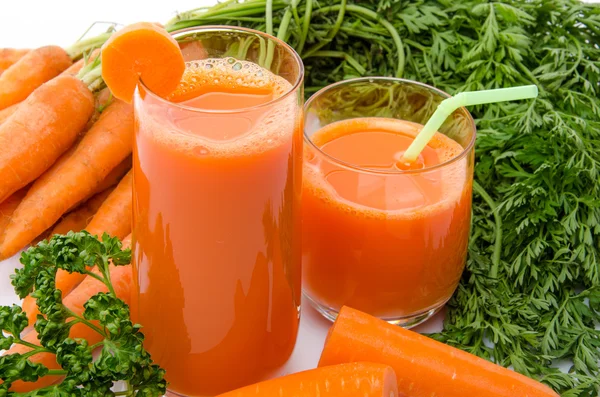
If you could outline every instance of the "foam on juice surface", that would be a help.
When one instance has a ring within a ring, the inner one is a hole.
[[[322,169],[324,162],[328,166],[335,163],[316,151],[307,144],[305,148],[305,158],[303,170],[304,179],[303,188],[307,194],[332,206],[341,211],[350,213],[354,216],[382,219],[414,219],[428,216],[437,211],[444,210],[454,205],[463,197],[466,187],[470,185],[468,161],[469,155],[441,167],[430,167],[417,173],[391,173],[385,174],[376,172],[363,174],[365,180],[371,178],[383,185],[392,178],[429,178],[439,184],[440,192],[439,197],[430,201],[425,201],[418,205],[405,208],[388,209],[374,208],[342,197],[328,181]],[[354,131],[363,121],[365,126],[376,127],[383,130],[413,137],[420,131],[422,125],[407,121],[382,118],[364,118],[351,121],[347,120],[330,124],[317,132],[310,138],[317,147],[321,147],[332,140],[348,134],[349,130]],[[439,165],[460,156],[464,150],[462,146],[450,138],[437,132],[430,142],[428,146],[436,151]],[[404,195],[415,194],[419,196],[420,192],[398,191],[390,194]],[[345,123],[356,123],[352,126],[343,125],[348,128],[339,128]],[[348,172],[361,172],[356,169]]]
[[[238,60],[231,58],[216,58],[186,62],[186,69],[179,87],[167,100],[178,102],[184,107],[162,103],[149,103],[138,107],[140,128],[141,133],[150,135],[162,144],[168,145],[181,152],[196,156],[200,155],[219,156],[240,156],[267,151],[289,142],[299,125],[298,118],[300,107],[297,97],[294,93],[281,98],[292,90],[292,85],[285,79],[251,62]],[[236,93],[236,90],[271,94],[271,103],[237,110],[194,109],[184,105],[190,100],[201,95],[215,91]],[[233,126],[242,132],[228,136],[227,131]]]

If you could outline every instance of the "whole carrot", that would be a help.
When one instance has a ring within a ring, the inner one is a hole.
[[[131,233],[132,209],[132,172],[130,170],[102,204],[86,229],[90,234],[101,236],[105,232],[114,237],[122,238]]]
[[[348,307],[343,307],[330,331],[319,362],[319,366],[358,361],[380,362],[391,366],[396,373],[400,395],[415,397],[443,396],[448,397],[473,397],[477,396],[496,397],[518,396],[529,397],[557,397],[558,395],[546,386],[532,379],[468,353],[436,341],[412,331],[407,330]]]
[[[0,49],[0,75],[2,71],[7,69],[15,63],[17,62],[25,55],[31,50],[27,49],[20,49],[8,48]]]
[[[108,173],[108,174],[98,186],[95,191],[95,193],[106,190],[107,188],[112,187],[118,184],[127,172],[131,169],[132,163],[132,156],[128,156],[120,163]]]
[[[78,316],[82,316],[84,309],[83,305],[93,296],[101,292],[107,292],[106,286],[101,282],[91,276],[86,276],[83,282],[75,289],[63,300],[63,304]],[[130,266],[111,266],[110,273],[111,279],[116,295],[129,305],[130,289],[132,273]],[[58,380],[60,376],[46,376],[39,379],[35,382],[23,382],[19,381],[14,383],[10,390],[16,392],[26,392],[50,385]],[[84,324],[78,323],[71,327],[69,334],[71,338],[82,338],[87,340],[91,344],[99,342],[103,337]],[[30,357],[29,360],[35,363],[41,363],[51,369],[56,369],[60,368],[56,361],[55,355],[48,353],[39,353]],[[39,345],[38,336],[37,331],[33,330],[25,335],[24,341],[34,344]],[[16,345],[4,354],[11,354],[16,353],[23,354],[27,353],[30,349],[21,345]],[[131,242],[123,240],[123,248],[128,247]]]
[[[66,69],[72,64],[71,58],[62,48],[55,46],[47,46],[38,48],[29,52],[8,68],[0,77],[0,110],[9,106],[22,101],[28,97],[34,90]]]
[[[45,235],[35,240],[40,240],[50,238],[53,234],[65,234],[71,231],[78,232],[82,230],[86,227],[102,204],[110,194],[114,190],[110,188],[93,196],[76,209],[68,214],[59,222]],[[69,273],[61,269],[58,269],[55,281],[57,289],[61,290],[64,296],[71,292],[86,276],[78,273]],[[30,327],[34,324],[37,318],[39,311],[36,305],[35,299],[29,295],[25,297],[21,306],[27,316]],[[63,279],[75,275],[80,276],[77,281],[70,284]]]
[[[0,126],[0,202],[11,194],[34,180],[52,165],[74,142],[94,110],[94,98],[88,87],[75,77],[69,76],[60,76],[42,85],[21,104],[10,118]]]
[[[1,110],[0,111],[0,124],[1,124],[7,120],[11,115],[15,113],[20,103],[17,103],[12,105]]]
[[[53,229],[51,234],[64,234],[70,230],[79,231],[85,229],[92,234],[100,236],[105,232],[114,237],[123,238],[131,233],[132,203],[132,176],[130,171],[114,190],[110,189],[93,197],[79,209],[72,212],[68,215]],[[85,275],[78,273],[69,273],[59,268],[55,279],[56,287],[62,291],[64,297],[84,279]],[[38,313],[35,301],[30,295],[24,299],[22,307],[27,314],[30,326],[34,324]]]
[[[95,215],[98,210],[103,204],[105,200],[109,197],[113,190],[113,188],[109,188],[93,196],[73,211],[64,216],[52,229],[49,236],[56,234],[65,234],[70,231],[78,232],[86,228]],[[129,233],[128,231],[125,235]],[[120,236],[121,238],[125,236]]]
[[[68,210],[85,198],[90,196],[108,174],[114,168],[131,154],[133,135],[133,113],[131,105],[115,100],[106,108],[92,128],[87,132],[71,156],[62,163],[55,172],[51,167],[47,172],[50,177],[42,177],[34,183],[19,206],[6,230],[4,239],[0,245],[0,256],[5,258],[13,255],[56,222]],[[4,123],[0,128],[6,127]]]
[[[132,159],[130,155],[128,157],[111,170],[108,174],[92,192],[92,193],[76,204],[67,211],[68,213],[95,195],[104,191],[110,188],[114,188],[121,180],[124,176],[131,168],[132,164]],[[53,172],[59,172],[58,170],[54,169],[53,165]],[[73,151],[77,148],[73,148]]]
[[[394,371],[387,365],[372,363],[349,363],[330,366],[309,370],[262,382],[222,394],[217,397],[244,397],[259,396],[312,397],[316,396],[327,397],[398,397],[398,391]]]
[[[2,238],[2,236],[7,224],[9,223],[15,210],[26,194],[28,188],[26,187],[14,193],[0,204],[0,241]]]

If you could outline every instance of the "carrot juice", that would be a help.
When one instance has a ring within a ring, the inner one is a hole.
[[[299,321],[301,260],[300,197],[302,150],[301,115],[301,68],[294,83],[252,62],[226,57],[189,61],[179,90],[167,101],[154,95],[140,85],[135,102],[136,126],[134,157],[134,213],[133,254],[135,289],[132,310],[135,320],[144,325],[145,344],[153,359],[165,369],[170,392],[187,396],[211,396],[261,380],[271,371],[287,361],[295,344]]]
[[[448,136],[437,133],[415,163],[404,164],[401,157],[423,125],[414,122],[386,117],[360,117],[338,120],[314,130],[305,144],[303,195],[303,292],[322,314],[333,320],[341,307],[346,305],[392,322],[407,326],[414,325],[429,317],[449,299],[457,286],[466,261],[471,209],[472,154]]]

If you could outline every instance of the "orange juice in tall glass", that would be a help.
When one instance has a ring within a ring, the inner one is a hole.
[[[303,67],[298,55],[283,42],[262,33],[233,27],[204,27],[174,33],[188,64],[179,90],[167,99],[159,98],[141,83],[134,99],[136,122],[134,157],[134,211],[133,256],[135,288],[132,311],[136,321],[144,324],[145,343],[154,360],[165,369],[170,392],[187,396],[210,396],[258,381],[289,358],[295,344],[299,324],[301,259],[300,199],[301,195]]]
[[[466,259],[470,222],[475,127],[472,118],[464,108],[453,113],[414,163],[406,164],[402,159],[402,155],[446,94],[426,85],[404,80],[385,78],[366,78],[347,81],[332,85],[313,95],[305,107],[305,152],[303,192],[303,289],[312,304],[327,318],[334,319],[342,306],[347,305],[402,326],[413,326],[427,319],[443,306],[457,287]]]

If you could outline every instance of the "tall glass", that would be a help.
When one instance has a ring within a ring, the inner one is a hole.
[[[136,124],[134,148],[134,206],[133,259],[135,287],[132,310],[135,319],[144,325],[145,344],[155,361],[165,368],[170,392],[188,396],[206,396],[218,394],[259,380],[288,360],[295,344],[300,316],[301,240],[300,217],[302,146],[303,65],[297,54],[284,42],[260,32],[234,27],[215,26],[182,30],[172,34],[180,44],[188,66],[180,90],[169,100],[158,97],[141,82],[134,97]]]
[[[314,94],[305,105],[305,151],[303,193],[303,289],[310,302],[327,318],[334,319],[342,305],[347,305],[408,328],[427,319],[443,306],[456,288],[465,265],[470,224],[475,132],[475,123],[466,108],[457,109],[448,119],[415,163],[407,164],[402,161],[402,155],[439,103],[449,95],[430,86],[411,81],[391,78],[361,78],[333,84]]]

